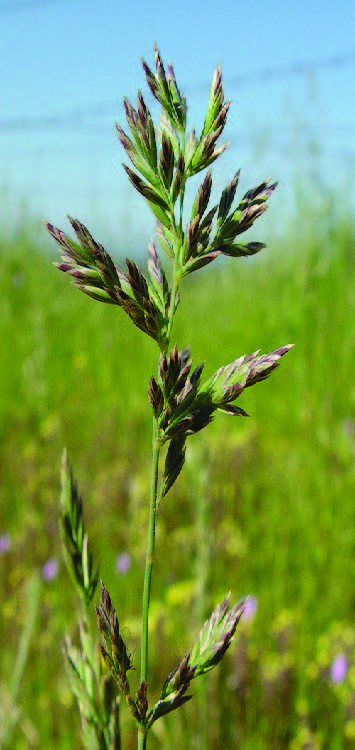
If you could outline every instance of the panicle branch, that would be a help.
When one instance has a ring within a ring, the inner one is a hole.
[[[157,379],[152,376],[149,381],[148,396],[158,427],[160,444],[168,443],[163,477],[162,498],[166,495],[176,480],[184,465],[186,449],[186,441],[188,437],[200,431],[211,422],[217,410],[233,416],[248,416],[246,410],[233,404],[245,389],[269,377],[279,365],[281,359],[293,345],[282,346],[267,354],[259,355],[259,351],[238,358],[233,362],[219,368],[208,380],[202,381],[203,363],[192,370],[192,361],[188,347],[181,351],[175,346],[169,355],[164,354],[160,358]]]
[[[121,635],[117,615],[111,601],[109,593],[101,581],[101,600],[99,605],[96,609],[97,620],[99,631],[103,638],[105,645],[100,647],[101,653],[112,675],[116,681],[122,694],[126,696],[130,696],[130,689],[127,677],[127,672],[133,667],[131,657]]]
[[[60,528],[64,555],[67,568],[72,580],[87,608],[94,595],[98,582],[99,570],[93,571],[93,559],[87,536],[84,529],[82,501],[65,450],[62,457],[61,476],[60,519]]]
[[[229,608],[230,592],[221,603],[216,607],[211,616],[205,623],[198,636],[191,650],[187,652],[175,670],[170,674],[165,682],[159,699],[148,715],[147,720],[149,727],[162,716],[178,708],[186,702],[191,699],[192,695],[185,695],[193,679],[208,672],[216,666],[221,660],[231,644],[238,624],[245,608],[245,600]]]

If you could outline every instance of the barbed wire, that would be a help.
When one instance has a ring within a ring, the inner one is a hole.
[[[226,136],[232,150],[240,146],[252,145],[259,142],[260,137],[267,142],[267,150],[272,149],[276,150],[284,148],[284,143],[296,142],[304,147],[312,143],[316,136],[322,150],[330,151],[337,147],[336,143],[340,137],[344,152],[355,155],[355,145],[354,138],[355,126],[354,122],[335,124],[324,124],[318,129],[316,134],[305,125],[303,128],[297,125],[274,125],[270,123],[263,123],[263,130],[262,134],[256,131],[248,135],[245,130],[231,129]],[[111,151],[119,146],[114,127],[101,125],[89,130],[80,131],[81,136],[87,136],[75,142],[75,157],[87,156],[88,152],[94,152],[97,156]],[[37,141],[33,143],[15,144],[11,147],[11,158],[22,158],[30,153],[43,155],[48,152],[52,154],[65,154],[70,155],[75,141],[71,139],[59,142],[52,142]],[[2,142],[0,146],[0,156],[8,153],[8,143]],[[101,135],[105,136],[101,141]]]
[[[0,133],[5,137],[0,144],[0,157],[8,156],[13,163],[14,173],[19,173],[18,161],[27,162],[27,174],[25,184],[31,184],[31,195],[43,195],[49,196],[58,190],[58,183],[52,183],[53,169],[47,174],[48,152],[53,163],[58,160],[58,154],[75,159],[78,172],[87,176],[88,187],[84,188],[80,179],[75,185],[76,200],[86,199],[100,203],[99,196],[113,194],[110,173],[103,166],[104,157],[117,145],[113,123],[109,118],[118,118],[124,107],[117,97],[66,108],[50,114],[32,117],[0,118]],[[303,122],[297,122],[292,125],[286,117],[285,124],[265,122],[249,136],[244,131],[234,127],[226,136],[231,142],[232,153],[242,145],[249,160],[252,153],[258,152],[261,158],[272,153],[282,160],[284,170],[292,170],[295,163],[303,163],[309,153],[315,167],[326,174],[330,163],[337,165],[339,174],[352,173],[355,165],[355,143],[353,137],[355,126],[350,120],[334,123],[309,117]],[[334,70],[342,66],[355,64],[355,50],[350,52],[322,57],[309,61],[299,61],[285,65],[274,65],[243,74],[236,74],[224,78],[226,89],[263,85],[273,81],[301,76],[315,75],[325,70]],[[188,87],[188,92],[205,94],[209,84],[200,82]],[[20,133],[26,133],[26,139],[9,140],[10,135],[15,137]],[[59,171],[58,179],[64,191],[64,174]],[[69,0],[42,0],[42,5]],[[118,164],[123,156],[116,150]],[[315,138],[314,127],[317,131],[315,149],[312,153]],[[0,4],[0,16],[5,6]],[[113,136],[107,140],[107,134]]]
[[[0,119],[0,132],[4,135],[25,130],[37,131],[42,130],[48,131],[63,128],[70,129],[78,127],[84,124],[87,118],[100,116],[117,112],[118,108],[122,109],[122,104],[113,99],[109,100],[105,99],[85,105],[60,111],[51,114],[31,118],[21,117]],[[297,61],[287,65],[278,65],[262,68],[246,74],[237,74],[225,79],[225,87],[232,88],[267,82],[277,79],[291,77],[313,73],[326,68],[334,68],[342,66],[355,64],[355,51],[322,57],[312,61]],[[189,87],[190,91],[194,93],[205,91],[209,84],[202,82]]]
[[[270,81],[276,78],[307,74],[323,68],[334,68],[355,63],[355,51],[321,57],[316,60],[310,61],[298,61],[288,64],[281,64],[260,69],[249,74],[237,75],[233,76],[229,81],[229,85],[239,86]]]

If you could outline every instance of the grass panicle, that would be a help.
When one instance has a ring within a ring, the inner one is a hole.
[[[170,265],[166,273],[154,243],[148,247],[148,271],[145,275],[134,261],[126,259],[127,273],[123,272],[103,246],[78,219],[68,218],[76,237],[75,241],[50,223],[45,226],[60,248],[62,262],[56,266],[71,277],[74,285],[93,299],[120,307],[139,330],[157,342],[159,351],[157,373],[149,379],[148,398],[152,411],[152,463],[148,517],[147,547],[143,589],[140,679],[135,699],[131,695],[127,672],[133,668],[133,660],[122,637],[117,616],[107,589],[102,584],[100,605],[96,609],[99,632],[103,640],[100,651],[107,672],[101,677],[95,662],[92,639],[81,625],[81,652],[68,642],[66,652],[72,675],[72,687],[87,725],[93,725],[98,747],[108,747],[110,732],[106,714],[100,707],[100,680],[113,680],[119,693],[125,697],[138,727],[138,750],[145,750],[149,731],[157,719],[185,704],[191,698],[186,694],[191,680],[215,668],[230,646],[243,611],[243,603],[229,608],[229,594],[216,608],[202,629],[191,651],[182,658],[178,667],[165,680],[159,700],[149,712],[148,704],[149,668],[149,619],[158,507],[169,492],[183,469],[188,439],[208,426],[218,411],[234,416],[246,416],[244,409],[233,404],[245,389],[269,377],[291,346],[282,346],[262,356],[259,352],[237,357],[232,363],[220,367],[207,379],[203,380],[204,363],[193,367],[189,346],[181,350],[171,339],[183,279],[223,255],[236,258],[255,254],[265,246],[259,242],[239,242],[239,236],[251,228],[264,211],[277,183],[266,181],[247,191],[238,204],[234,206],[239,177],[239,170],[224,189],[217,203],[211,207],[212,183],[211,165],[224,152],[228,144],[220,144],[231,102],[225,100],[220,65],[214,74],[204,122],[200,135],[194,130],[187,132],[187,102],[178,85],[171,63],[165,68],[160,52],[155,48],[155,72],[143,61],[143,68],[149,89],[162,108],[160,122],[156,125],[140,90],[135,108],[126,98],[124,104],[128,133],[117,124],[118,138],[132,165],[123,165],[129,181],[146,202],[157,220],[157,240]],[[97,584],[98,573],[93,573],[92,558],[83,526],[81,501],[65,456],[62,471],[62,533],[68,568],[88,608]],[[187,181],[208,169],[196,193],[189,216],[186,216],[185,198]],[[110,706],[116,706],[117,696],[113,689]]]

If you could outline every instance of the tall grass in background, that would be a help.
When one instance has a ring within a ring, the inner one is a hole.
[[[224,594],[226,578],[241,595],[252,592],[255,612],[244,624],[239,642],[208,686],[213,713],[211,748],[333,748],[353,748],[355,733],[355,463],[355,289],[354,228],[347,217],[317,213],[296,218],[263,258],[205,272],[205,284],[199,287],[189,280],[177,319],[176,336],[180,348],[185,345],[184,320],[189,317],[189,341],[195,362],[207,355],[210,372],[238,351],[266,350],[286,340],[295,341],[292,366],[279,369],[277,393],[268,382],[248,394],[249,421],[211,424],[206,438],[191,443],[186,470],[172,500],[163,507],[158,531],[160,554],[152,595],[152,626],[156,632],[156,685],[161,683],[160,663],[176,664],[176,643],[183,645],[187,625],[199,630],[193,582],[197,565],[204,568],[211,603]],[[0,281],[1,387],[0,391],[1,469],[0,501],[1,673],[0,703],[4,712],[17,709],[4,748],[55,747],[64,750],[78,746],[80,734],[62,666],[60,648],[64,633],[75,616],[72,596],[60,558],[57,524],[59,456],[66,443],[87,503],[86,524],[101,564],[101,576],[111,580],[111,595],[132,618],[126,623],[131,641],[138,643],[140,598],[136,581],[142,579],[145,527],[146,438],[150,420],[145,396],[146,375],[136,363],[143,356],[150,373],[155,358],[154,344],[144,340],[122,317],[73,293],[54,269],[48,278],[48,254],[36,251],[25,234],[13,242],[1,242],[2,270]],[[184,723],[169,717],[153,737],[156,748],[198,748],[201,721],[197,709],[184,708]],[[23,643],[25,647],[16,691],[10,681]],[[201,545],[201,514],[207,514],[213,532]],[[39,594],[32,580],[40,577]]]

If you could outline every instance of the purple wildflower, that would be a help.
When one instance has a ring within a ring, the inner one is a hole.
[[[3,555],[7,554],[11,546],[11,539],[9,534],[8,533],[4,533],[4,534],[0,536],[0,554]]]
[[[119,554],[116,559],[116,571],[122,575],[126,574],[129,569],[131,565],[131,558],[129,554],[124,552],[124,553]]]
[[[251,621],[254,617],[258,607],[258,601],[256,597],[252,595],[247,598],[247,599],[242,617],[243,621]]]
[[[48,582],[53,580],[57,575],[58,571],[58,563],[56,559],[51,558],[46,561],[47,562],[43,565],[42,572],[42,576],[44,580]]]
[[[347,672],[348,664],[346,656],[342,652],[334,658],[330,669],[330,673],[331,679],[334,683],[338,683],[343,682]]]

